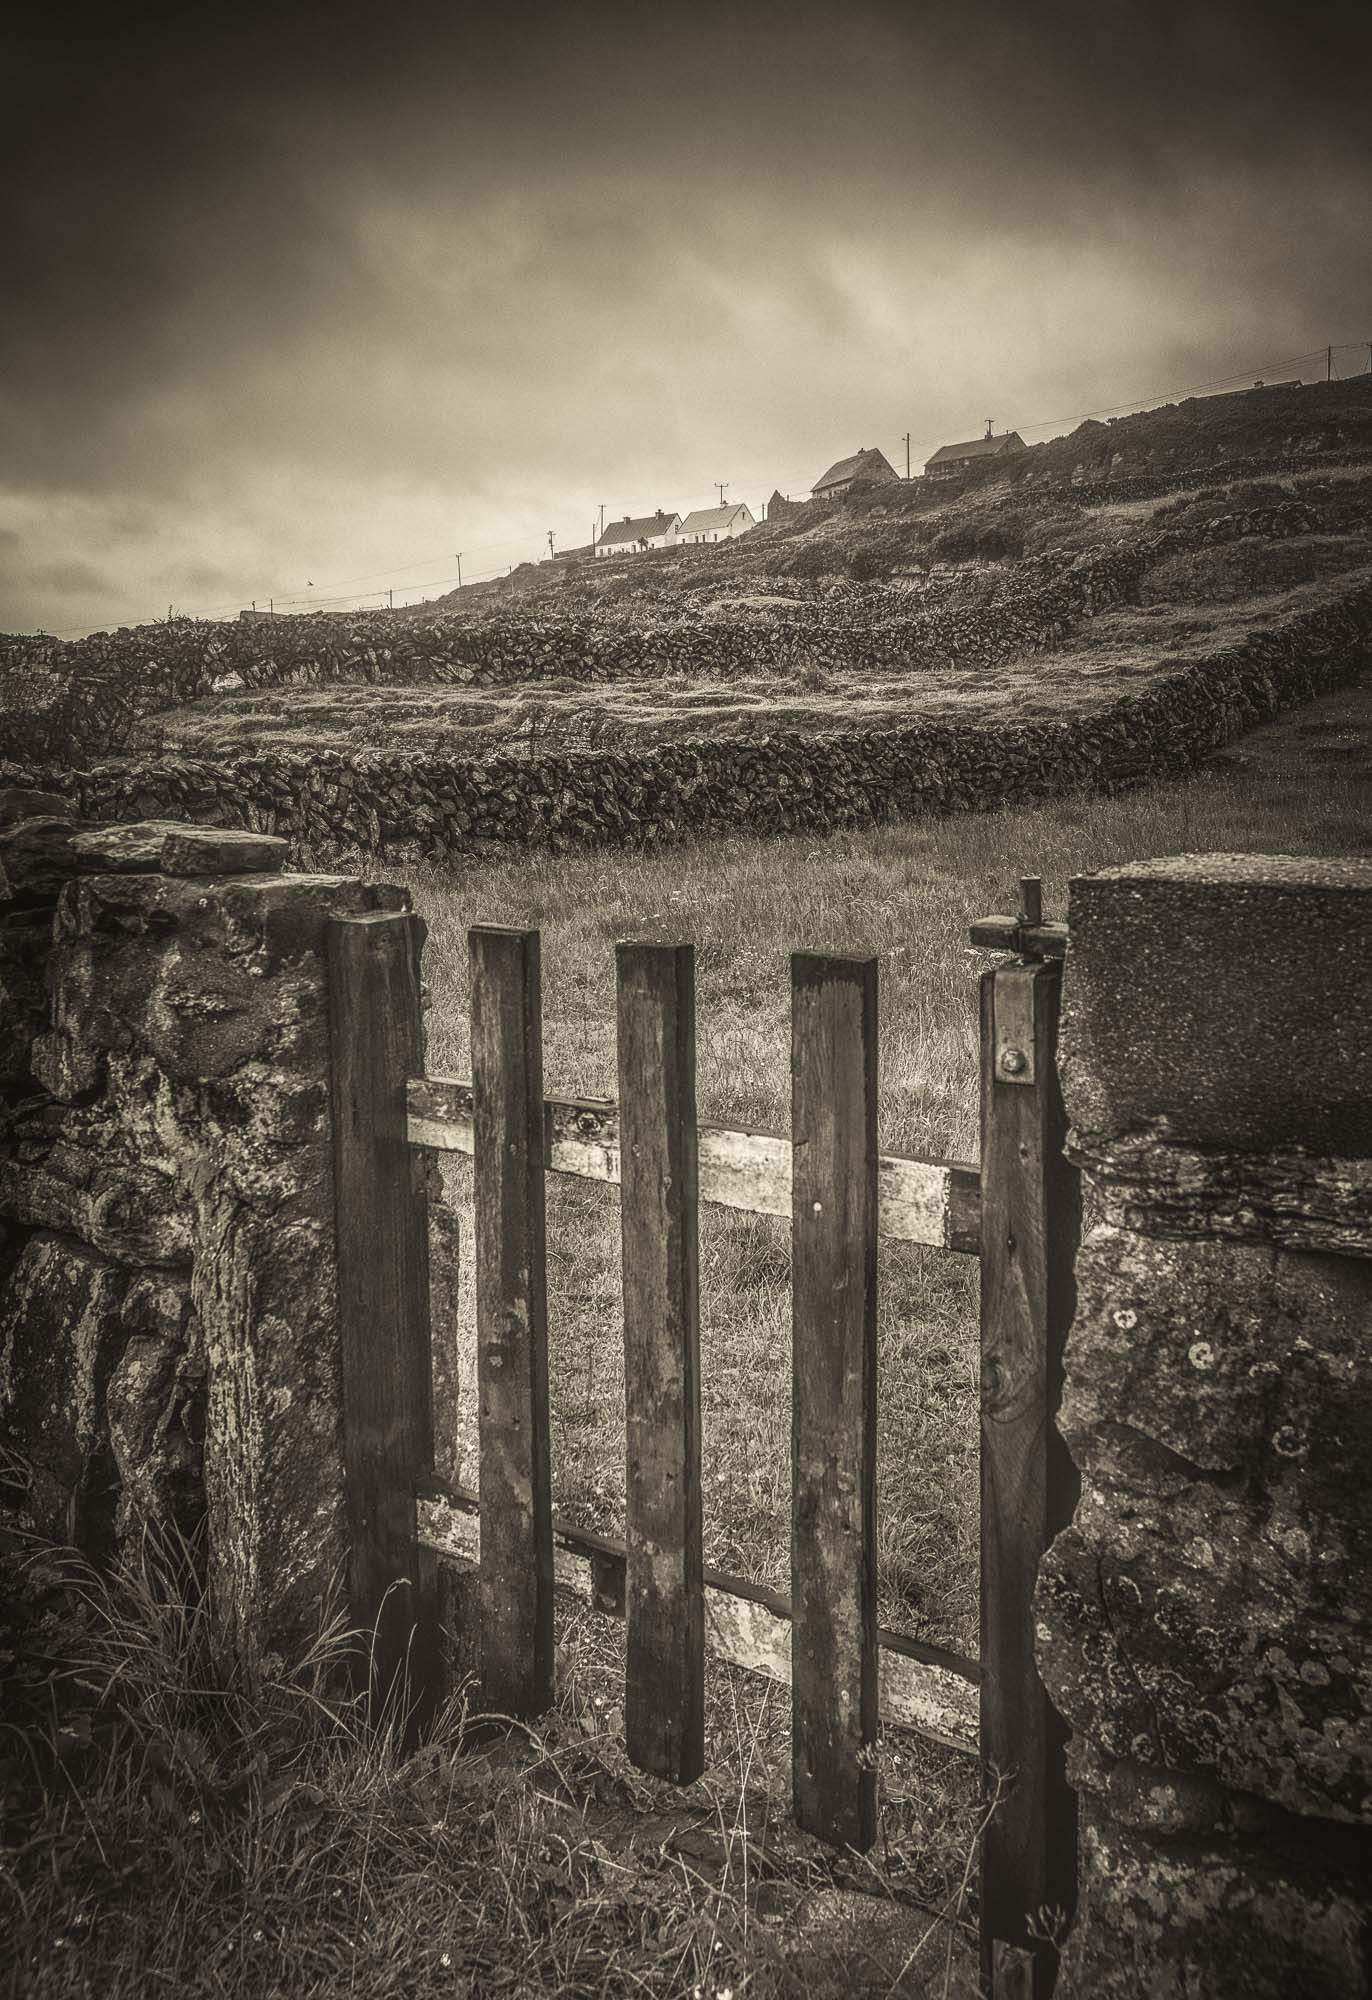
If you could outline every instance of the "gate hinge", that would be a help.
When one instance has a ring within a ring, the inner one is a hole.
[[[1069,931],[1065,924],[1045,922],[1042,916],[1042,887],[1040,878],[1020,878],[1020,910],[1016,917],[994,915],[973,922],[969,928],[972,945],[988,950],[1004,950],[1028,959],[1039,960],[1064,957]]]
[[[1009,964],[998,969],[994,976],[992,997],[993,1013],[993,1053],[995,1082],[1032,1086],[1037,1080],[1034,1040],[1035,1013],[1033,984],[1035,968],[1031,965]]]

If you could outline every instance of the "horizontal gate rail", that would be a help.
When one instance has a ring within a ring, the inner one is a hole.
[[[877,1159],[878,1235],[883,1240],[912,1242],[977,1256],[981,1255],[981,1198],[979,1169],[970,1165],[882,1155]],[[780,1136],[701,1124],[698,1129],[699,1200],[743,1211],[789,1217],[792,1213],[791,1141]],[[547,1096],[544,1100],[544,1163],[547,1170],[617,1185],[620,1180],[618,1108],[612,1099]],[[410,1145],[471,1155],[474,1150],[471,1083],[464,1079],[422,1076],[408,1081],[408,1136]]]
[[[883,1628],[880,1632],[880,1711],[884,1723],[905,1728],[971,1757],[978,1755],[980,1663],[966,1655]],[[792,1605],[785,1595],[706,1566],[703,1572],[706,1650],[714,1657],[790,1685]],[[554,1564],[557,1585],[609,1615],[624,1616],[625,1542],[553,1516]],[[475,1490],[434,1477],[422,1483],[419,1502],[419,1540],[424,1547],[469,1565],[480,1555],[479,1501]]]

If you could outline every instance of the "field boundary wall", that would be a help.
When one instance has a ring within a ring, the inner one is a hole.
[[[160,817],[281,835],[296,860],[362,852],[403,860],[481,855],[513,846],[565,849],[604,844],[640,845],[709,835],[821,832],[934,813],[979,810],[1177,776],[1260,722],[1349,682],[1372,661],[1372,584],[1363,584],[1341,598],[1176,670],[1097,712],[1067,719],[986,725],[932,719],[877,731],[809,735],[782,732],[753,740],[683,741],[649,750],[476,759],[405,753],[276,752],[211,761],[164,758],[134,764],[109,762],[78,770],[46,766],[0,766],[0,782],[39,785],[61,795],[84,819],[119,821]]]

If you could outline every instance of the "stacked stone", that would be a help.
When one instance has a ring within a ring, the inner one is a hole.
[[[1304,531],[1310,517],[1292,502],[1167,529],[1064,562],[1051,554],[988,569],[974,568],[925,578],[914,592],[879,583],[763,620],[743,612],[675,616],[646,619],[639,600],[619,615],[601,610],[518,616],[509,612],[294,617],[243,625],[178,621],[60,644],[43,639],[32,657],[0,655],[0,692],[13,712],[12,736],[27,757],[71,756],[85,746],[121,749],[139,720],[220,688],[327,684],[448,685],[481,688],[569,680],[588,687],[622,680],[683,675],[722,681],[765,674],[783,678],[810,666],[841,673],[910,671],[952,663],[990,667],[1058,644],[1084,619],[1136,598],[1147,569],[1168,557],[1248,534],[1285,535]]]
[[[289,839],[296,860],[365,851],[403,860],[481,855],[507,846],[565,848],[604,844],[642,844],[718,834],[816,832],[864,826],[887,818],[976,810],[1176,775],[1262,720],[1355,678],[1372,656],[1372,585],[1188,666],[1104,708],[1057,722],[978,726],[942,719],[875,731],[672,742],[645,752],[591,752],[477,760],[416,753],[273,753],[212,763],[173,759],[42,773],[42,780],[90,817],[116,820],[160,816],[274,833]]]
[[[1328,450],[1315,443],[1311,449],[1274,454],[1262,453],[1211,462],[1185,470],[1111,471],[1108,466],[1079,464],[1066,479],[1055,471],[1048,475],[1030,474],[1015,481],[1025,497],[1090,507],[1137,499],[1161,499],[1175,493],[1229,484],[1240,479],[1266,479],[1352,465],[1365,465],[1369,459],[1367,449]]]
[[[189,1524],[208,1512],[211,1590],[227,1645],[241,1656],[311,1621],[319,1591],[344,1556],[325,940],[329,916],[408,906],[404,891],[334,875],[283,875],[287,843],[278,837],[157,822],[111,827],[84,826],[54,797],[0,793],[0,858],[9,897],[0,907],[0,1046],[7,1052],[0,1109],[0,1438],[27,1465],[29,1525],[102,1556],[146,1522]]]
[[[1059,1425],[1083,1478],[1079,1510],[1042,1565],[1037,1604],[1039,1665],[1050,1695],[1074,1732],[1068,1765],[1083,1811],[1080,1900],[1057,1991],[1076,2000],[1194,1994],[1213,2000],[1351,2000],[1372,1990],[1372,1483],[1367,1476],[1372,1424],[1372,861],[1202,854],[1118,868],[1072,884],[1063,1043],[1070,1151],[1084,1169],[1088,1216]]]

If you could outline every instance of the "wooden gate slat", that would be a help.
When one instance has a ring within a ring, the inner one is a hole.
[[[794,1816],[799,1827],[834,1844],[865,1851],[876,1836],[876,1782],[872,1762],[878,1727],[878,1658],[876,1582],[877,960],[795,954],[792,959],[793,1335],[792,1655]]]
[[[523,1719],[543,1712],[553,1700],[553,1558],[549,1428],[539,933],[482,926],[470,931],[477,1335],[482,1542],[480,1602],[483,1692],[490,1708]]]
[[[1006,965],[984,974],[981,987],[982,1106],[981,1421],[981,1504],[982,1754],[988,1788],[999,1774],[1005,1789],[982,1842],[983,1975],[1005,1991],[1022,1952],[1032,1954],[1034,2000],[1052,1990],[1053,1953],[1031,1941],[1027,1921],[1045,1905],[1070,1910],[1075,1888],[1075,1798],[1065,1779],[1062,1724],[1046,1698],[1035,1664],[1032,1598],[1039,1558],[1073,1513],[1078,1481],[1053,1421],[1061,1391],[1063,1347],[1074,1304],[1073,1267],[1080,1227],[1079,1175],[1063,1155],[1066,1121],[1055,1065],[1062,962]],[[995,1951],[996,1940],[1019,1951]]]
[[[433,1470],[433,1431],[426,1181],[421,1160],[407,1141],[406,1080],[422,1062],[420,962],[426,927],[409,912],[381,912],[332,919],[328,928],[332,1113],[336,1219],[337,1303],[342,1372],[345,1497],[350,1543],[348,1578],[350,1618],[368,1638],[370,1695],[373,1716],[396,1704],[410,1708],[410,1737],[432,1704],[437,1670],[436,1617],[420,1586],[415,1487]]]
[[[617,1007],[626,1409],[626,1740],[629,1756],[642,1769],[684,1785],[699,1777],[704,1761],[704,1627],[702,1561],[698,1291],[698,1189],[695,1090],[694,952],[690,945],[621,944],[617,949]]]

